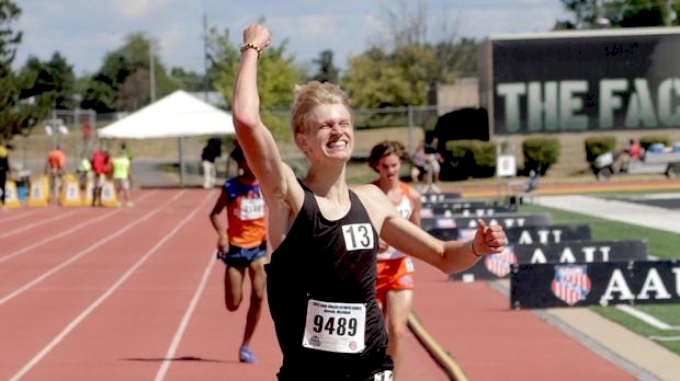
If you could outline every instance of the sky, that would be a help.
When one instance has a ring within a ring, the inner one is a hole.
[[[324,50],[333,50],[335,64],[343,70],[346,66],[347,58],[365,51],[371,43],[389,42],[388,11],[417,10],[422,3],[429,26],[427,39],[432,42],[464,36],[480,39],[493,34],[549,31],[557,20],[566,17],[559,0],[245,0],[14,0],[23,10],[22,16],[13,28],[23,31],[24,35],[15,62],[16,67],[22,67],[30,55],[47,61],[58,50],[73,67],[77,76],[96,72],[101,66],[106,54],[123,46],[127,35],[137,32],[144,32],[160,42],[158,54],[167,68],[178,67],[199,73],[204,73],[203,48],[203,20],[205,15],[208,25],[222,31],[228,28],[234,44],[241,44],[242,29],[263,17],[265,25],[271,30],[275,47],[287,40],[286,51],[294,55],[298,64],[314,69],[313,61]]]

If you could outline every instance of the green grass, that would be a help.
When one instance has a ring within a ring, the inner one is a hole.
[[[570,212],[549,208],[533,205],[523,205],[520,211],[528,213],[543,213],[547,212],[551,214],[553,221],[580,223],[590,223],[593,239],[600,240],[639,239],[648,240],[649,254],[662,259],[673,259],[680,258],[680,235],[649,228],[617,222]]]
[[[534,205],[524,205],[520,208],[520,212],[531,213],[550,213],[554,222],[588,223],[591,227],[593,240],[603,240],[642,239],[648,242],[650,255],[656,256],[660,259],[680,259],[680,235],[653,229],[608,220],[560,210]],[[623,326],[632,331],[645,337],[664,337],[669,338],[680,337],[680,330],[660,330],[612,306],[604,307],[594,306],[589,308],[602,316]],[[635,308],[652,315],[671,326],[680,326],[680,304],[659,304],[635,306]],[[680,355],[680,340],[664,341],[656,339],[659,344]]]

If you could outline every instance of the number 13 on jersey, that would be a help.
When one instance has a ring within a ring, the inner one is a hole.
[[[374,247],[374,236],[372,226],[367,223],[363,223],[359,224],[355,224],[343,225],[342,229],[345,243],[346,250],[348,251],[370,249]]]

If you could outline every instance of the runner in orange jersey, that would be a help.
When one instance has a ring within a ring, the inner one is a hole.
[[[381,241],[377,258],[377,299],[381,305],[386,319],[388,335],[389,335],[388,352],[394,359],[394,375],[396,380],[403,349],[402,343],[406,333],[408,317],[411,311],[414,284],[413,277],[414,266],[410,256],[388,245]],[[407,151],[401,143],[396,141],[383,141],[372,148],[368,158],[369,165],[379,174],[379,178],[372,183],[378,187],[384,192],[396,207],[401,216],[420,226],[420,193],[399,179],[402,162],[407,159]]]
[[[249,346],[261,314],[266,284],[264,265],[267,258],[267,249],[265,227],[265,207],[259,184],[249,167],[238,145],[231,153],[231,157],[236,161],[240,172],[238,176],[225,181],[220,194],[210,214],[210,219],[219,237],[217,244],[217,257],[225,263],[226,267],[224,282],[226,307],[230,312],[238,309],[243,298],[242,287],[247,271],[251,279],[252,289],[243,340],[239,352],[239,361],[252,364],[256,359]],[[225,208],[227,212],[227,228],[224,227],[220,215]]]

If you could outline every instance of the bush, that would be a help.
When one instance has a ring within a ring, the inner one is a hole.
[[[666,136],[658,135],[647,135],[641,137],[639,141],[642,148],[646,150],[653,144],[660,143],[667,147],[671,145],[670,139]]]
[[[589,163],[593,163],[596,157],[602,154],[616,150],[616,137],[612,136],[596,136],[585,139],[585,144],[586,158]]]
[[[451,180],[463,180],[471,177],[480,178],[490,177],[494,175],[496,166],[495,143],[475,140],[453,140],[446,142],[446,151],[443,155],[445,160],[440,176],[442,179]]]
[[[556,138],[529,138],[523,141],[524,167],[524,171],[528,172],[533,169],[541,175],[545,175],[551,165],[558,162],[560,154],[560,149],[559,140]]]

